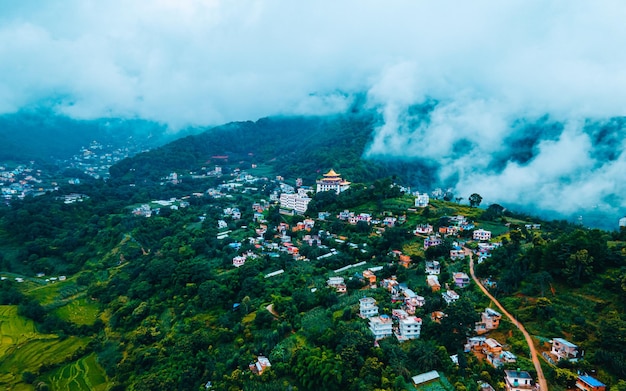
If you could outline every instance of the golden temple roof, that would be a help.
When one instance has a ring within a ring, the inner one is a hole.
[[[338,177],[341,175],[337,173],[331,168],[329,172],[325,174],[324,173],[324,177]]]

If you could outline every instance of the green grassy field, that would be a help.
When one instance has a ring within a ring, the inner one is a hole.
[[[99,309],[97,304],[85,297],[83,297],[70,301],[65,305],[53,311],[62,319],[66,320],[79,325],[93,325],[97,318],[99,313]]]
[[[260,164],[255,168],[246,169],[246,171],[252,175],[259,177],[267,177],[271,178],[275,176],[275,172],[272,166],[261,164]]]
[[[93,353],[71,363],[63,366],[42,377],[42,381],[49,385],[51,390],[61,390],[80,391],[84,390],[103,391],[107,389],[107,379],[103,369],[97,362],[95,354]]]
[[[60,298],[60,292],[64,287],[67,281],[51,283],[31,289],[27,290],[26,293],[28,296],[36,300],[43,306],[49,305],[53,303]]]
[[[18,315],[16,306],[0,306],[0,388],[11,389],[18,386],[24,389],[30,389],[21,380],[21,375],[26,371],[36,373],[42,364],[52,364],[61,363],[73,355],[75,351],[86,346],[89,339],[73,337],[62,339],[55,335],[38,333],[32,321]]]
[[[479,228],[487,230],[492,232],[492,237],[494,237],[505,234],[509,231],[508,227],[504,226],[501,224],[481,221],[476,224],[477,228]]]

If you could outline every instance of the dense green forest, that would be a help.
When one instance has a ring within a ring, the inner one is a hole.
[[[190,172],[201,172],[203,167],[211,170],[215,164],[249,169],[251,164],[264,163],[273,168],[275,173],[293,180],[299,177],[306,183],[312,183],[332,166],[338,172],[354,181],[363,182],[394,176],[397,183],[430,186],[434,178],[433,169],[427,162],[415,160],[407,161],[396,159],[374,159],[364,160],[362,156],[371,140],[373,130],[379,120],[373,114],[360,113],[335,117],[279,117],[265,118],[255,122],[240,122],[224,125],[199,134],[182,138],[164,146],[126,160],[112,167],[111,174],[114,179],[137,183],[158,180],[173,171]]]

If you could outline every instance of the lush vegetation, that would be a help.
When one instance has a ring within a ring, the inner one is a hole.
[[[463,344],[488,301],[473,284],[461,292],[461,299],[449,305],[425,284],[424,260],[438,259],[442,265],[441,283],[451,282],[453,271],[468,271],[467,261],[448,258],[454,240],[447,237],[442,245],[424,250],[421,238],[412,233],[417,224],[431,224],[436,229],[449,225],[451,216],[461,214],[495,234],[504,245],[476,268],[480,275],[496,282],[491,290],[536,336],[537,346],[554,337],[564,337],[579,345],[587,353],[580,363],[547,367],[551,389],[566,389],[575,370],[596,371],[601,380],[618,390],[619,379],[625,379],[626,303],[626,233],[592,230],[562,222],[542,222],[525,215],[514,215],[497,204],[479,210],[480,194],[467,195],[470,205],[434,199],[428,208],[415,210],[412,198],[395,185],[408,175],[411,166],[362,160],[360,155],[374,120],[357,115],[349,120],[331,122],[318,119],[268,119],[253,123],[234,124],[177,142],[115,165],[110,182],[94,181],[59,190],[89,195],[83,202],[64,204],[53,193],[0,206],[0,270],[7,279],[0,282],[0,385],[16,389],[179,390],[202,389],[209,380],[215,389],[277,390],[288,389],[397,390],[412,389],[410,376],[435,369],[446,376],[431,388],[476,390],[479,379],[501,389],[502,372],[463,352]],[[264,223],[255,220],[252,203],[267,199],[278,184],[267,178],[215,198],[205,192],[232,177],[228,174],[255,162],[264,171],[284,175],[290,182],[302,176],[307,184],[332,166],[354,183],[344,194],[318,193],[310,201],[308,214],[316,219],[318,211],[330,212],[325,220],[316,220],[314,229],[286,232],[306,261],[278,250],[284,242],[277,230],[282,222],[293,228],[306,217],[281,215],[274,205],[263,212]],[[420,339],[400,343],[393,337],[375,343],[366,321],[357,316],[359,299],[366,295],[376,298],[382,314],[399,307],[384,288],[371,288],[354,275],[376,265],[379,280],[394,275],[427,301],[416,313],[424,320]],[[504,320],[494,335],[520,357],[515,366],[534,372],[523,338],[511,323]],[[223,165],[225,176],[193,178],[184,174],[180,183],[166,183],[162,178],[175,170],[196,171],[209,164]],[[334,217],[344,210],[370,214],[375,219],[398,217],[395,227],[360,223],[351,225]],[[187,207],[162,207],[149,218],[131,213],[134,207],[172,198],[186,199]],[[262,353],[273,363],[260,377],[252,373],[248,366]],[[345,277],[349,293],[341,294],[327,287],[326,278],[337,275]],[[238,268],[233,267],[232,258],[248,251],[257,255]],[[411,256],[410,268],[399,267],[393,249]],[[302,130],[304,141],[287,138],[295,126]],[[241,220],[224,213],[225,208],[239,207]],[[429,314],[442,310],[448,315],[436,323]],[[364,265],[338,273],[333,270],[364,261]],[[307,244],[305,235],[319,237],[320,243]],[[526,228],[530,223],[541,223],[541,229]],[[274,137],[285,141],[279,146],[270,142]],[[466,240],[471,233],[462,231],[459,240]],[[228,238],[218,239],[218,233],[229,231]],[[458,353],[458,367],[449,357]],[[265,276],[282,268],[283,274]],[[296,148],[302,142],[311,148]],[[220,219],[227,227],[217,228]]]
[[[498,279],[497,293],[533,334],[546,337],[560,336],[575,341],[586,354],[585,359],[575,365],[569,363],[556,370],[554,375],[565,387],[577,370],[589,371],[592,367],[598,369],[603,376],[613,375],[619,378],[626,378],[626,357],[624,353],[626,338],[626,319],[623,315],[626,311],[626,268],[624,263],[626,231],[610,233],[598,230],[589,230],[563,223],[556,222],[543,225],[543,230],[533,231],[517,225],[510,233],[507,245],[495,251],[492,258],[477,267],[478,272],[484,276],[491,276]]]
[[[433,179],[431,166],[422,161],[387,160],[373,159],[365,160],[361,157],[369,144],[377,119],[373,115],[363,113],[349,116],[333,117],[305,117],[267,118],[254,122],[231,123],[200,134],[182,138],[164,146],[123,161],[111,169],[111,175],[116,179],[135,183],[158,180],[173,171],[186,172],[201,172],[216,164],[228,167],[250,168],[251,164],[265,163],[274,168],[274,172],[292,181],[299,177],[306,183],[311,183],[331,167],[346,177],[359,182],[370,182],[381,178],[392,177],[400,183],[429,185]]]
[[[23,163],[29,160],[61,165],[60,161],[68,159],[77,153],[81,147],[87,146],[94,140],[98,140],[103,144],[126,148],[133,145],[140,148],[150,148],[158,146],[172,140],[173,136],[167,132],[165,126],[149,121],[108,118],[93,120],[76,120],[56,114],[49,109],[27,109],[15,113],[0,115],[0,137],[3,141],[0,145],[0,162],[15,160]],[[183,133],[192,133],[194,129],[187,129]],[[122,133],[126,137],[119,137]]]

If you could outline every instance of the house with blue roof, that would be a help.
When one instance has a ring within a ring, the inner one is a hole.
[[[582,375],[577,378],[576,387],[581,390],[586,391],[606,391],[606,385],[598,380],[591,376],[586,375],[582,376]]]

